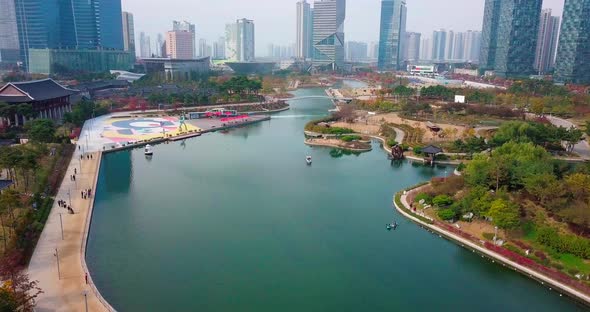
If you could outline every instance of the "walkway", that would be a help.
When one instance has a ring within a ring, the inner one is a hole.
[[[55,199],[55,203],[35,250],[28,268],[28,274],[32,280],[39,280],[39,286],[44,292],[38,297],[36,311],[86,311],[85,292],[87,295],[88,311],[107,311],[101,303],[85,282],[85,273],[82,267],[82,245],[85,238],[87,221],[93,198],[85,200],[81,198],[80,190],[90,188],[94,191],[99,161],[98,153],[94,152],[92,160],[80,160],[81,151],[77,149],[70,163],[65,177]],[[67,210],[58,206],[57,201],[61,199],[69,203],[71,197],[71,206],[75,212],[72,216]],[[69,178],[74,172],[75,167],[78,171],[75,182]],[[63,241],[61,236],[60,213],[63,221]],[[58,278],[56,250],[59,257],[59,265],[60,273]]]
[[[590,160],[590,146],[587,140],[583,140],[574,146],[573,152],[577,154],[585,160]],[[552,116],[546,116],[547,119],[554,125],[559,127],[570,128],[572,127],[577,128],[576,125],[569,121],[564,119]]]
[[[586,303],[586,304],[590,303],[590,296],[580,291],[535,271],[527,267],[521,265],[505,257],[476,244],[471,241],[448,231],[437,226],[425,223],[400,208],[394,199],[394,205],[398,212],[414,222],[459,244],[463,247],[470,249],[488,257],[496,260],[530,277],[548,284],[559,289],[565,293]],[[407,209],[411,207],[407,199],[408,196],[411,191],[410,191],[400,197],[402,205]],[[420,188],[412,190],[417,192]]]

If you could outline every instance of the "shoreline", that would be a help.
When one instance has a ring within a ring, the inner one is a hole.
[[[527,277],[537,281],[543,285],[547,284],[551,286],[549,290],[557,289],[560,294],[562,293],[588,307],[590,306],[590,295],[545,275],[535,270],[522,265],[510,259],[476,244],[471,241],[459,236],[459,235],[448,231],[434,224],[430,224],[420,219],[418,215],[414,215],[408,207],[407,196],[410,192],[417,191],[425,185],[416,186],[397,192],[394,196],[393,203],[395,208],[401,215],[425,229],[460,246],[484,257],[491,259],[494,264],[496,260],[505,267],[507,266],[511,269]],[[398,197],[400,202],[404,209],[398,206]],[[409,214],[406,210],[411,212]]]
[[[342,146],[339,146],[335,144],[325,143],[321,143],[311,142],[306,139],[303,143],[309,146],[326,147],[335,148],[348,151],[355,152],[360,152],[360,153],[372,151],[372,147],[370,148],[364,149],[360,149],[350,148]]]

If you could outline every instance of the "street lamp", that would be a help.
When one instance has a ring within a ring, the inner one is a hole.
[[[84,295],[85,303],[85,311],[88,312],[88,307],[87,294],[87,290],[84,290],[83,295]]]
[[[57,263],[58,279],[59,281],[61,278],[60,270],[59,255],[58,250],[59,249],[55,248],[55,252],[54,256],[56,257]]]
[[[495,229],[494,242],[496,242],[497,238],[497,236],[498,226],[495,226],[494,229]]]
[[[61,235],[62,240],[64,240],[63,224],[62,215],[61,211],[59,214],[60,219]]]

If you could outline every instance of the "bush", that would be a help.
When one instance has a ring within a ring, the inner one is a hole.
[[[443,210],[439,210],[437,214],[439,218],[446,221],[454,219],[456,215],[455,211],[452,209],[441,209]]]
[[[432,198],[429,194],[425,193],[420,193],[415,197],[414,202],[419,202],[422,200],[424,200],[424,203],[427,204],[432,204]]]
[[[579,270],[574,268],[571,268],[566,271],[571,275],[574,276],[579,273]]]
[[[357,141],[361,139],[361,137],[360,136],[352,135],[346,135],[341,137],[341,140],[347,142]]]
[[[483,233],[482,235],[485,239],[489,240],[493,240],[494,236],[494,233]]]
[[[437,195],[432,201],[433,204],[439,207],[445,207],[450,205],[453,203],[453,199],[450,196],[446,195],[442,194],[444,195]]]
[[[467,166],[463,163],[461,163],[456,167],[458,168],[456,168],[458,172],[462,172],[465,168]]]
[[[392,147],[398,145],[398,142],[394,139],[396,138],[388,138],[386,142],[386,144],[390,147]]]

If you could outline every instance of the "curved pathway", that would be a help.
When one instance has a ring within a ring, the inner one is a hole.
[[[470,249],[488,257],[496,260],[518,271],[519,272],[544,283],[549,284],[572,297],[588,304],[590,304],[590,296],[578,290],[535,271],[527,267],[521,265],[505,257],[476,244],[471,241],[457,235],[439,227],[422,221],[400,208],[394,198],[394,205],[397,211],[407,218],[423,227],[441,235],[461,245],[462,247]],[[411,191],[418,191],[419,187],[415,189],[407,192],[401,196],[400,200],[407,210],[410,206],[407,199],[408,195]]]

